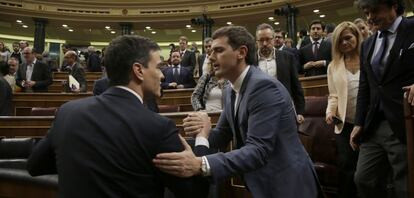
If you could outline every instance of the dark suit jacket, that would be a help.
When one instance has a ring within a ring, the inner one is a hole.
[[[181,66],[180,69],[180,74],[178,82],[176,82],[179,86],[180,84],[184,85],[184,88],[192,88],[195,86],[195,82],[193,77],[193,73],[187,68],[185,68]],[[175,82],[174,76],[173,73],[173,67],[168,67],[162,70],[164,77],[163,81],[162,81],[161,85],[163,89],[170,89],[168,86],[169,83]]]
[[[360,57],[361,57],[360,81],[357,102],[357,108],[355,124],[363,127],[363,135],[366,139],[373,132],[378,124],[376,117],[377,113],[380,102],[386,119],[389,123],[393,132],[402,142],[406,142],[406,134],[403,111],[403,92],[402,87],[414,84],[414,19],[409,19],[403,18],[397,30],[397,37],[391,49],[385,68],[384,74],[381,79],[377,79],[373,71],[371,64],[371,59],[375,45],[377,34],[370,37],[363,43]]]
[[[0,73],[0,116],[12,116],[13,112],[12,109],[12,90],[9,84]]]
[[[42,61],[37,60],[32,73],[31,80],[36,82],[36,83],[32,88],[34,92],[46,92],[48,91],[48,87],[53,83],[50,69],[47,64],[40,62]],[[19,68],[17,72],[16,79],[16,84],[21,87],[24,92],[25,88],[21,85],[23,80],[26,80],[26,76],[27,64],[22,64]]]
[[[299,50],[300,62],[302,68],[304,68],[304,64],[305,64],[310,61],[313,61],[326,60],[326,65],[325,67],[321,67],[315,68],[314,67],[307,69],[303,69],[304,71],[305,76],[312,76],[323,75],[327,74],[327,68],[332,58],[331,57],[331,44],[323,39],[319,47],[319,52],[317,57],[314,57],[313,50],[313,44],[311,43],[307,45]]]
[[[201,77],[203,74],[203,66],[206,56],[206,54],[200,54],[198,59],[199,71],[199,76]]]
[[[131,93],[120,88],[112,87],[101,95],[68,102],[60,107],[53,124],[46,137],[38,143],[28,160],[27,168],[30,174],[34,176],[45,174],[58,173],[59,181],[59,196],[64,197],[152,197],[163,198],[164,187],[168,187],[177,197],[204,197],[207,193],[204,188],[209,186],[201,186],[194,181],[201,178],[179,178],[163,173],[153,165],[152,160],[158,153],[183,151],[183,147],[178,136],[178,130],[172,120],[150,111]]]
[[[184,54],[181,58],[181,63],[180,63],[182,67],[184,67],[188,68],[191,72],[193,71],[196,64],[196,58],[195,53],[190,50],[187,49]]]
[[[100,72],[102,71],[101,66],[101,61],[99,57],[96,53],[91,53],[88,57],[87,64],[87,68],[89,72]]]
[[[109,88],[109,79],[106,77],[100,79],[95,81],[93,89],[93,94],[95,95],[99,95],[101,94]]]
[[[302,74],[304,73],[303,68],[301,65],[300,63],[299,65],[300,55],[299,50],[298,50],[295,48],[289,48],[285,46],[282,50],[283,51],[291,53],[295,57],[296,61],[299,64],[296,64],[296,70],[298,74]]]
[[[236,141],[236,133],[241,134],[242,147],[227,153],[218,153],[206,156],[211,168],[211,177],[213,181],[219,181],[236,174],[243,175],[245,182],[253,196],[261,198],[274,197],[287,197],[292,198],[317,197],[317,181],[311,160],[300,141],[297,132],[296,115],[289,94],[284,86],[274,78],[264,73],[252,65],[249,70],[242,84],[239,94],[237,115],[235,117],[232,110],[231,93],[232,89],[229,85],[224,92],[224,109],[215,128],[211,132],[209,137],[210,147],[215,148],[225,147],[231,140]]]
[[[288,91],[294,102],[297,114],[303,114],[305,110],[305,102],[303,90],[300,82],[298,78],[298,74],[297,70],[299,63],[293,54],[290,53],[283,50],[282,51],[278,50],[276,53],[277,76],[277,78],[285,87]]]
[[[80,67],[78,63],[76,63],[69,72],[70,76],[71,75],[79,82],[80,86],[80,91],[82,92],[86,92],[87,90],[87,82],[85,77],[85,73],[82,67]],[[70,90],[68,86],[67,88],[69,90]]]

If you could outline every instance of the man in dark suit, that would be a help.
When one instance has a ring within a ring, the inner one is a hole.
[[[186,49],[188,48],[188,41],[187,37],[183,36],[182,35],[179,39],[179,51],[181,58],[181,66],[186,68],[190,70],[191,72],[192,73],[196,64],[196,58],[195,53],[190,50]]]
[[[310,30],[311,43],[300,49],[299,52],[300,62],[303,68],[305,76],[310,76],[325,75],[327,72],[327,67],[331,60],[331,44],[323,39],[324,22],[317,20],[313,20],[309,26]]]
[[[283,50],[290,53],[294,55],[296,60],[300,60],[299,59],[299,51],[295,48],[290,48],[285,45],[285,32],[279,29],[275,29],[274,32],[274,47],[278,50]],[[302,68],[300,64],[296,64],[296,71],[299,73],[303,73]],[[300,63],[298,61],[296,62]]]
[[[96,96],[101,94],[106,91],[109,87],[109,79],[106,77],[104,77],[100,79],[95,81],[94,84],[93,91],[93,95],[95,95]]]
[[[172,52],[171,57],[172,66],[166,68],[162,70],[163,74],[165,78],[162,80],[161,85],[163,89],[176,89],[191,88],[195,86],[195,83],[192,72],[187,68],[182,66],[180,63],[181,61],[180,53],[179,51],[176,51]]]
[[[100,72],[102,71],[101,66],[101,60],[97,53],[96,52],[95,48],[93,46],[89,46],[88,49],[89,55],[87,61],[87,70],[90,72]]]
[[[5,80],[2,73],[0,73],[0,116],[11,116],[13,112],[12,111],[12,90],[9,83]],[[0,68],[8,67],[7,63],[3,61],[1,61],[0,64]]]
[[[232,140],[236,149],[226,153],[219,153],[198,157],[190,156],[191,150],[178,153],[169,153],[159,154],[154,161],[158,167],[167,172],[184,177],[200,174],[210,177],[213,182],[217,182],[234,175],[242,175],[247,187],[254,197],[263,198],[275,197],[298,198],[315,198],[318,194],[317,178],[311,161],[300,141],[298,136],[295,111],[288,92],[284,86],[274,78],[264,73],[253,65],[255,61],[256,54],[254,37],[243,27],[237,26],[227,26],[217,30],[213,35],[212,53],[210,59],[215,69],[216,75],[227,79],[232,83],[224,90],[224,108],[216,127],[210,131],[211,125],[207,114],[201,112],[193,114],[184,120],[185,131],[197,134],[196,145],[203,145],[218,148],[226,147]]]
[[[262,24],[257,27],[256,34],[256,42],[259,49],[257,54],[258,58],[257,64],[261,70],[273,77],[277,78],[288,90],[292,98],[295,105],[297,115],[297,119],[298,123],[302,123],[304,120],[303,114],[305,110],[305,102],[303,90],[299,81],[298,76],[296,69],[297,69],[299,64],[294,55],[289,52],[285,51],[277,50],[274,46],[275,41],[274,35],[276,35],[274,31],[272,26],[268,24]]]
[[[52,78],[50,68],[46,64],[41,62],[36,59],[34,50],[30,47],[26,47],[23,51],[24,58],[26,61],[26,63],[21,65],[17,71],[16,80],[16,84],[21,87],[24,92],[47,92],[49,87],[52,83]]]
[[[157,67],[160,61],[160,47],[150,39],[138,36],[120,36],[112,41],[107,48],[105,56],[105,64],[108,77],[112,86],[101,95],[68,102],[60,107],[53,124],[46,137],[42,139],[35,148],[28,160],[27,169],[32,176],[58,173],[59,181],[59,197],[152,197],[163,198],[164,187],[168,187],[177,197],[203,197],[207,194],[204,187],[195,181],[201,178],[182,179],[160,172],[152,163],[152,159],[160,152],[178,152],[184,149],[181,141],[186,141],[179,137],[177,128],[171,120],[149,110],[143,106],[143,99],[153,94],[159,96],[160,90],[159,84],[161,73]],[[196,151],[200,148],[200,152],[205,152],[205,147],[195,147]]]
[[[66,88],[66,91],[71,92],[69,91],[76,92],[86,92],[87,90],[87,82],[85,77],[85,73],[83,69],[76,60],[77,60],[77,55],[75,51],[67,51],[64,56],[67,66],[66,68],[68,72],[68,74],[73,76],[79,83],[79,88],[75,88],[69,87],[69,82],[68,80],[65,86]]]
[[[210,73],[209,68],[210,67],[212,66],[209,66],[209,62],[208,58],[211,53],[211,49],[212,39],[208,37],[204,39],[204,45],[205,53],[201,54],[198,59],[199,71],[199,75],[200,77],[206,73]]]
[[[359,6],[367,17],[368,21],[378,30],[374,35],[370,37],[362,44],[359,92],[358,93],[355,126],[351,134],[350,141],[352,147],[359,150],[359,157],[355,177],[355,181],[360,197],[386,197],[387,195],[390,178],[392,182],[393,191],[390,197],[407,197],[407,177],[408,173],[407,160],[406,132],[403,109],[404,92],[402,88],[414,84],[414,20],[403,17],[404,7],[402,0],[359,0]]]

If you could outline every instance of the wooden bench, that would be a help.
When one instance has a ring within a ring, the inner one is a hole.
[[[304,91],[304,95],[307,96],[325,96],[329,94],[328,86],[327,81],[327,75],[319,75],[321,76],[304,77],[300,77],[299,80],[301,83],[302,87]]]
[[[48,92],[51,93],[61,93],[65,90],[64,89],[62,85],[62,82],[67,80],[59,79],[54,79],[52,85],[51,84],[48,88]],[[87,91],[92,93],[95,80],[87,80]]]
[[[45,135],[50,127],[54,119],[54,116],[0,116],[0,137],[40,137]],[[176,113],[160,113],[164,116],[169,118],[174,121],[176,125],[182,133],[182,120],[191,112],[178,112]],[[216,124],[217,123],[221,112],[220,111],[216,112],[212,112],[208,113],[210,115],[212,124]]]
[[[92,80],[92,81],[100,79],[102,76],[102,72],[85,72],[85,76],[86,80]],[[54,80],[55,79],[60,80],[64,80],[68,79],[68,72],[53,72],[52,76]]]

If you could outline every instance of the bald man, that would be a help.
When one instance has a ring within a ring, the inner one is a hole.
[[[22,53],[26,62],[19,67],[16,77],[16,84],[21,87],[23,92],[47,92],[49,87],[52,83],[52,79],[51,72],[48,66],[40,61],[36,59],[34,50],[29,47],[25,47]]]
[[[66,68],[69,74],[73,76],[79,83],[80,84],[79,88],[69,87],[68,83],[65,84],[65,91],[70,92],[86,92],[87,90],[87,84],[85,76],[85,73],[83,69],[76,60],[77,60],[77,55],[75,51],[67,51],[64,56],[64,59],[67,64]]]

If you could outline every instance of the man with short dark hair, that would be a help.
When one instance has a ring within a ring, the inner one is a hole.
[[[389,181],[392,181],[392,193],[387,197],[394,197],[403,198],[407,197],[407,177],[408,173],[407,160],[406,129],[404,119],[404,110],[403,106],[404,94],[403,87],[414,84],[414,20],[403,17],[404,9],[403,0],[359,0],[359,5],[370,23],[378,30],[375,34],[363,42],[360,57],[360,80],[355,120],[355,126],[351,134],[350,143],[353,149],[359,149],[359,156],[354,180],[361,198],[386,197],[389,191]]]
[[[196,57],[194,52],[188,49],[188,38],[184,36],[181,36],[179,39],[179,51],[181,58],[181,66],[184,67],[188,68],[191,72],[192,73],[193,73],[195,65],[196,65]]]
[[[49,87],[52,83],[52,77],[51,72],[48,65],[42,62],[37,60],[35,56],[35,49],[29,48],[31,47],[26,47],[22,52],[27,63],[21,65],[18,69],[16,77],[16,85],[21,87],[24,92],[47,92]]]
[[[332,40],[333,32],[336,26],[334,23],[329,23],[325,25],[324,32],[325,36],[325,40],[331,43],[332,45]]]
[[[212,49],[211,51],[212,38],[208,37],[204,39],[204,45],[205,53],[201,54],[198,59],[199,69],[199,76],[203,76],[202,75],[210,72],[209,69],[211,69],[211,64],[209,64],[209,60],[208,57],[210,56]]]
[[[221,152],[201,157],[196,157],[192,154],[191,149],[178,153],[166,153],[157,155],[153,162],[163,170],[169,173],[183,177],[201,174],[210,178],[214,182],[218,182],[235,175],[243,175],[246,186],[254,197],[263,198],[277,197],[290,198],[316,198],[318,193],[316,174],[311,161],[299,139],[297,131],[296,117],[293,106],[288,92],[284,86],[274,78],[264,73],[258,68],[253,66],[257,57],[254,37],[242,26],[226,26],[215,31],[213,35],[212,52],[209,58],[215,70],[215,75],[231,81],[231,85],[224,90],[224,108],[216,127],[210,131],[211,125],[207,114],[201,112],[192,114],[184,120],[184,130],[191,134],[196,134],[196,145],[203,145],[207,147],[224,148],[233,140],[234,146],[232,151],[225,153]]]
[[[68,71],[68,74],[72,76],[79,83],[79,87],[75,88],[74,87],[70,87],[69,81],[67,81],[65,91],[70,92],[86,92],[87,90],[87,82],[85,77],[85,73],[83,69],[76,60],[77,60],[77,53],[74,51],[69,50],[65,53],[64,58],[66,62],[67,66],[66,71]]]
[[[196,178],[181,179],[161,172],[152,164],[152,160],[158,153],[167,152],[178,152],[184,149],[181,141],[186,141],[178,135],[178,131],[173,121],[149,110],[143,104],[144,99],[153,95],[160,96],[160,80],[162,76],[158,66],[160,62],[160,47],[153,41],[144,37],[128,35],[118,37],[111,42],[106,50],[105,59],[105,66],[111,86],[101,95],[68,102],[60,107],[53,124],[46,137],[39,142],[30,156],[27,166],[29,173],[34,176],[45,174],[58,173],[59,181],[59,197],[146,197],[163,198],[165,186],[169,188],[176,196],[182,198],[205,197],[208,186],[197,185]]]
[[[319,20],[313,20],[309,26],[310,32],[311,43],[300,49],[299,52],[300,62],[303,68],[305,76],[310,76],[325,75],[327,72],[327,67],[331,60],[331,44],[323,39],[323,31],[325,26],[323,22]]]
[[[13,45],[13,51],[10,56],[10,58],[12,57],[16,58],[19,62],[19,64],[20,64],[24,63],[22,61],[24,60],[23,55],[20,51],[19,42],[13,42],[12,47]]]
[[[174,89],[193,88],[195,85],[195,83],[192,72],[187,68],[186,67],[182,67],[181,63],[181,59],[180,52],[178,51],[173,51],[171,54],[171,59],[172,65],[162,70],[163,74],[165,78],[162,81],[161,85],[163,89]]]

